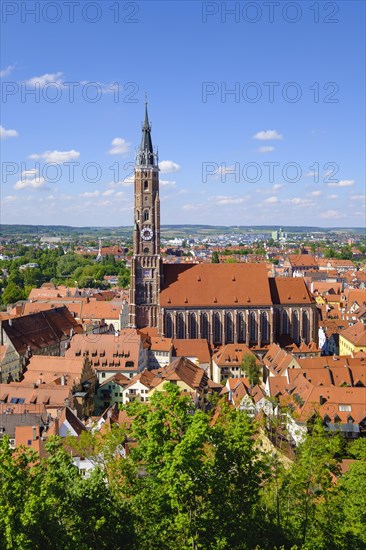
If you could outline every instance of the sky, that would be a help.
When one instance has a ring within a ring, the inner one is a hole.
[[[140,141],[145,99],[147,94],[153,141],[159,152],[161,213],[162,224],[181,224],[361,227],[365,224],[365,3],[361,1],[313,2],[285,2],[115,1],[81,1],[17,2],[4,0],[1,5],[1,154],[2,158],[1,223],[85,226],[125,226],[133,223],[133,165],[135,150]]]

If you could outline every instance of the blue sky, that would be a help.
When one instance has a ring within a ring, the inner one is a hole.
[[[66,2],[2,2],[2,80],[2,223],[16,223],[117,226],[133,224],[133,190],[131,174],[134,149],[139,144],[145,97],[147,91],[154,146],[158,146],[161,165],[161,201],[162,223],[206,223],[216,225],[283,225],[362,226],[365,222],[365,124],[364,99],[365,2],[275,2],[269,7],[267,2],[105,2],[74,2],[73,8]]]

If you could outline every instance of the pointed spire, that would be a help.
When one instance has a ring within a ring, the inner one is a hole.
[[[145,118],[142,129],[142,137],[140,146],[137,157],[137,161],[139,165],[155,165],[155,157],[152,144],[151,133],[151,127],[149,121],[148,114],[147,101],[147,97],[145,97]]]

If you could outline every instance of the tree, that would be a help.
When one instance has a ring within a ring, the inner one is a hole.
[[[115,501],[106,483],[105,475],[100,468],[96,468],[88,479],[84,479],[79,473],[78,469],[72,462],[70,455],[65,452],[59,438],[49,438],[46,444],[47,459],[41,459],[33,450],[22,448],[15,451],[10,448],[8,439],[4,438],[0,445],[0,547],[5,549],[28,550],[72,550],[76,548],[83,550],[132,547],[132,522],[125,503]]]
[[[241,366],[249,380],[250,385],[253,386],[259,384],[261,376],[261,368],[257,365],[255,356],[251,354],[245,354],[243,358],[242,364]]]
[[[26,296],[24,290],[19,286],[12,282],[11,282],[9,283],[8,283],[2,295],[2,301],[4,305],[11,304],[12,304],[18,301],[18,300],[22,300],[26,298]]]
[[[332,518],[333,509],[332,490],[334,476],[339,474],[338,461],[339,453],[342,447],[342,441],[339,435],[333,436],[326,432],[323,426],[321,418],[316,417],[312,426],[308,423],[310,431],[304,442],[300,446],[295,462],[284,474],[279,492],[281,516],[281,525],[286,537],[300,548],[315,548],[324,549],[336,547],[336,542],[334,537],[335,531]]]
[[[214,263],[218,263],[220,262],[218,252],[216,251],[215,250],[212,254],[211,262]]]

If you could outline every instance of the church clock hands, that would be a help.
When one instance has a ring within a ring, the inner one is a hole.
[[[147,241],[151,240],[153,236],[153,232],[151,228],[149,227],[144,227],[141,231],[142,240]]]

